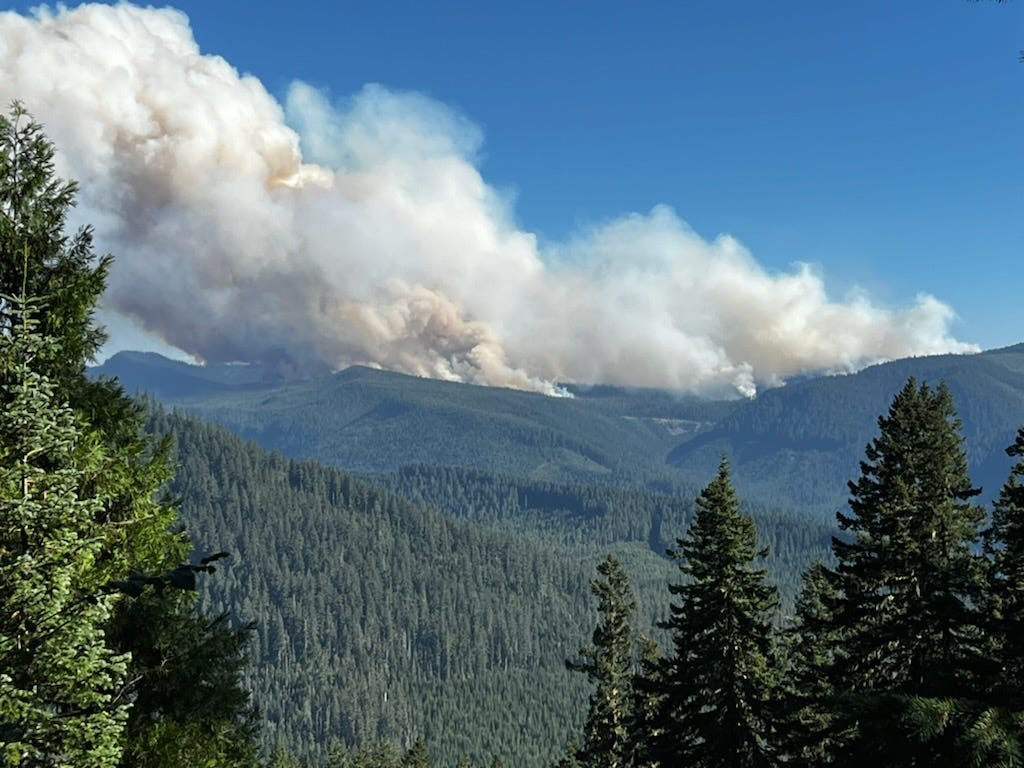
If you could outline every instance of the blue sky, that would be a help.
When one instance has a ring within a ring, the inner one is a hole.
[[[479,127],[483,144],[470,160],[487,184],[509,197],[516,228],[537,235],[539,257],[548,258],[566,243],[598,231],[580,251],[585,259],[615,248],[619,237],[664,235],[653,249],[688,243],[672,222],[654,215],[635,233],[622,217],[666,206],[699,235],[706,251],[723,232],[737,239],[769,275],[780,279],[759,282],[755,269],[734,273],[758,283],[760,294],[782,289],[808,263],[827,291],[796,332],[807,335],[817,313],[831,316],[830,333],[860,311],[848,299],[856,288],[876,307],[908,311],[890,321],[914,326],[913,307],[925,293],[951,306],[959,317],[947,330],[956,339],[989,348],[1024,341],[1020,312],[1018,266],[1024,244],[1024,157],[1019,140],[1024,117],[1024,4],[946,0],[716,2],[365,2],[298,2],[178,3],[203,54],[217,54],[242,73],[251,73],[283,105],[295,81],[308,83],[333,105],[342,124],[379,97],[393,109],[417,111],[402,92],[422,93]],[[724,328],[708,328],[706,302],[694,315],[623,334],[623,350],[636,334],[670,334],[683,352],[695,337],[722,359],[708,364],[727,377],[756,357],[757,340],[730,338],[730,317],[756,330],[756,318],[724,315]],[[770,381],[791,371],[843,365],[846,353],[808,355],[790,343],[783,364],[754,367],[754,378]],[[908,331],[911,342],[871,347],[880,326],[867,323],[850,355],[885,357],[888,349],[929,349],[913,338],[947,338],[930,319],[932,334]],[[540,361],[511,340],[512,366],[547,368],[549,376],[570,375],[581,367]],[[641,303],[589,275],[594,299]],[[481,318],[489,307],[468,293],[452,297]],[[615,283],[629,278],[628,257],[615,252]],[[485,318],[494,334],[508,332],[508,313]],[[140,318],[168,339],[173,335],[152,318]],[[625,354],[614,352],[611,367],[627,365]],[[218,356],[198,348],[188,351],[207,360]],[[364,89],[372,83],[384,86],[384,96]],[[552,301],[538,289],[529,301]],[[828,301],[847,302],[838,315]],[[306,145],[306,160],[323,160]],[[15,3],[12,9],[24,12],[35,4]],[[100,34],[118,34],[103,20]],[[670,374],[650,381],[686,380]],[[336,360],[363,359],[348,351]],[[577,328],[562,346],[576,344]],[[524,339],[535,329],[516,328]]]
[[[704,237],[726,232],[741,240],[767,268],[786,269],[794,260],[820,264],[831,292],[859,284],[884,301],[901,302],[924,290],[951,304],[960,316],[956,335],[988,347],[1024,341],[1019,312],[1019,266],[1024,253],[1024,65],[1016,61],[1024,43],[1024,3],[972,3],[961,0],[824,2],[707,2],[672,3],[578,2],[506,3],[447,2],[277,3],[180,3],[202,48],[259,77],[272,92],[282,93],[292,79],[303,79],[343,98],[369,82],[424,92],[457,109],[481,127],[485,136],[480,166],[487,181],[515,193],[519,223],[544,238],[561,239],[577,227],[665,202]]]

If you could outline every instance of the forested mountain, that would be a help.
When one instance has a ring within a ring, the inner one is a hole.
[[[366,745],[383,738],[407,745],[421,734],[435,758],[450,765],[462,754],[481,762],[494,754],[517,766],[544,766],[580,724],[586,697],[584,683],[562,667],[595,622],[586,584],[603,551],[616,551],[634,574],[646,629],[663,613],[671,564],[656,549],[680,535],[692,514],[693,499],[603,487],[559,486],[464,470],[415,466],[379,481],[396,491],[389,493],[335,469],[274,455],[217,427],[180,415],[157,413],[152,429],[175,436],[179,466],[172,490],[182,498],[182,516],[199,549],[225,549],[235,554],[230,566],[206,581],[208,607],[231,609],[241,618],[258,622],[247,681],[265,718],[264,741],[281,742],[300,754],[318,755],[332,739]],[[827,551],[829,528],[766,514],[759,523],[779,554],[767,563],[793,594],[802,565]],[[437,507],[448,514],[400,499],[397,493]]]
[[[935,384],[945,381],[951,391],[963,428],[972,480],[983,488],[983,498],[993,499],[1005,477],[1006,461],[1003,449],[1012,442],[1017,427],[1024,421],[1024,344],[970,356],[946,355],[901,360],[867,368],[857,374],[810,379],[761,393],[756,400],[732,411],[712,428],[677,446],[667,459],[688,481],[700,483],[724,451],[735,467],[737,486],[744,498],[757,499],[767,504],[816,509],[831,515],[845,505],[847,494],[845,482],[856,470],[865,445],[877,431],[877,418],[909,376]]]
[[[237,366],[199,367],[133,352],[116,355],[93,372],[117,376],[129,392],[139,388],[295,458],[307,458],[361,472],[392,472],[409,463],[472,468],[550,482],[600,483],[675,491],[698,488],[714,473],[723,451],[730,455],[736,487],[745,502],[812,512],[827,521],[846,503],[846,482],[857,469],[860,453],[875,431],[877,416],[908,376],[949,385],[963,421],[971,473],[990,499],[1002,481],[1003,449],[1024,417],[1024,344],[974,355],[922,357],[869,367],[856,374],[811,378],[763,392],[751,401],[714,402],[660,392],[601,387],[572,389],[575,398],[554,398],[517,391],[427,380],[365,368],[352,368],[330,376],[284,384],[263,383],[261,370]]]
[[[671,494],[598,485],[575,485],[555,484],[474,470],[413,464],[377,481],[399,496],[497,530],[518,534],[569,550],[590,567],[610,551],[616,551],[629,570],[640,597],[641,614],[649,624],[661,617],[666,579],[673,571],[664,554],[690,522],[699,488],[682,488]],[[767,565],[788,606],[799,588],[801,572],[817,558],[827,558],[834,525],[808,520],[804,516],[756,504],[743,503],[744,509],[756,519],[760,538],[768,547]]]
[[[543,479],[578,480],[665,477],[664,456],[683,435],[700,431],[734,407],[732,403],[714,403],[657,392],[613,393],[601,389],[596,396],[554,398],[532,393],[423,379],[355,366],[330,376],[275,386],[254,386],[251,381],[227,386],[220,372],[233,366],[216,368],[211,384],[204,369],[148,355],[115,355],[94,372],[117,376],[126,389],[165,393],[157,399],[175,404],[289,456],[311,459],[357,471],[392,471],[407,463],[427,463],[471,467]]]
[[[314,754],[334,738],[350,744],[386,739],[409,744],[421,734],[439,759],[465,754],[487,758],[492,750],[521,764],[542,765],[580,714],[574,703],[581,689],[563,674],[562,661],[589,620],[583,567],[559,554],[415,506],[335,470],[267,453],[218,427],[162,415],[152,424],[157,433],[174,433],[179,466],[173,490],[181,496],[183,516],[196,545],[234,552],[233,562],[208,583],[211,605],[233,609],[242,618],[258,622],[248,682],[264,718],[264,737],[270,744],[281,740],[298,753]]]

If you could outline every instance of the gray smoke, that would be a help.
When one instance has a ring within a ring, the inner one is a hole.
[[[254,77],[241,75],[222,58],[200,53],[184,15],[167,9],[90,5],[70,10],[0,13],[0,100],[21,99],[60,146],[60,172],[81,182],[79,218],[96,226],[98,246],[117,255],[105,305],[203,362],[287,360],[297,371],[336,369],[358,362],[428,377],[555,392],[554,382],[606,383],[748,394],[803,371],[849,370],[878,359],[976,349],[950,336],[951,308],[924,294],[909,309],[885,309],[861,294],[838,301],[828,297],[822,278],[805,265],[783,274],[768,274],[734,238],[704,241],[668,208],[622,217],[542,252],[533,235],[516,228],[507,201],[484,181],[473,162],[482,137],[474,126],[429,98],[369,86],[340,105],[306,84],[295,83],[281,106]]]

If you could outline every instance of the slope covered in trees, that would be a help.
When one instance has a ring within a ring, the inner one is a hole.
[[[192,537],[238,553],[225,575],[208,583],[210,606],[229,604],[259,623],[253,647],[255,663],[246,678],[265,717],[267,742],[282,743],[302,755],[321,756],[332,739],[365,746],[383,738],[407,747],[420,735],[436,760],[451,762],[464,755],[480,762],[495,754],[511,765],[545,765],[583,716],[575,703],[582,695],[583,681],[566,677],[562,664],[594,619],[587,591],[591,567],[605,545],[617,550],[635,573],[642,614],[638,625],[648,629],[664,612],[662,595],[673,566],[649,545],[650,514],[661,514],[667,540],[680,535],[692,514],[693,502],[672,497],[600,487],[535,484],[479,472],[421,467],[386,480],[394,494],[334,469],[270,454],[218,427],[181,415],[154,415],[153,429],[175,435],[180,466],[174,486]],[[829,529],[778,516],[766,529],[773,540],[790,543],[786,559],[768,559],[768,565],[795,593],[801,567],[826,551]],[[596,526],[592,542],[586,520],[609,518]],[[568,534],[583,526],[582,538]],[[647,515],[637,526],[632,515]]]
[[[733,411],[707,431],[677,446],[668,456],[669,463],[678,468],[683,480],[697,482],[708,475],[721,453],[728,453],[734,468],[737,488],[744,498],[768,504],[817,510],[829,517],[846,502],[846,482],[855,471],[865,446],[875,433],[877,415],[885,411],[892,396],[910,376],[935,385],[944,381],[958,405],[966,441],[968,468],[987,499],[994,498],[1005,477],[1004,447],[1012,440],[1016,426],[1024,421],[1024,345],[967,356],[950,355],[907,359],[870,367],[854,375],[816,378],[761,393],[755,401]]]
[[[232,604],[258,624],[247,682],[264,717],[267,741],[283,743],[302,755],[321,755],[330,741],[367,745],[382,739],[408,746],[422,735],[436,758],[453,762],[463,754],[482,761],[493,753],[521,765],[541,765],[577,716],[571,703],[580,688],[565,684],[561,660],[589,618],[582,567],[558,553],[461,522],[411,504],[331,468],[269,454],[217,427],[163,414],[154,419],[154,430],[175,435],[179,468],[175,485],[191,536],[200,542],[213,542],[237,554],[223,578],[208,583],[210,605]]]
[[[735,486],[745,503],[811,513],[829,522],[846,500],[846,482],[856,470],[858,458],[874,431],[874,419],[909,376],[935,384],[944,379],[961,408],[969,469],[987,499],[994,498],[1003,479],[1003,449],[1024,417],[1024,345],[975,355],[916,358],[873,366],[854,375],[817,377],[763,392],[753,401],[712,402],[661,392],[598,387],[574,389],[576,398],[549,398],[527,393],[424,380],[360,367],[304,382],[285,384],[261,383],[261,372],[241,366],[198,367],[149,355],[119,354],[97,370],[117,373],[128,388],[151,389],[162,402],[176,404],[292,457],[313,459],[356,471],[390,472],[410,463],[455,466],[561,483],[596,483],[690,493],[713,474],[723,451],[730,456]]]
[[[269,387],[241,384],[222,392],[223,380],[217,377],[217,390],[189,396],[165,393],[159,400],[183,407],[206,419],[223,424],[237,434],[296,458],[311,459],[355,471],[392,471],[408,463],[446,464],[548,479],[615,482],[616,478],[643,479],[646,474],[661,478],[664,455],[678,439],[678,430],[697,430],[706,426],[705,411],[716,415],[732,406],[670,396],[664,393],[635,393],[637,415],[624,416],[622,398],[553,398],[539,394],[422,379],[355,366],[333,375]],[[155,385],[168,369],[181,376],[183,364],[164,361],[154,370],[156,356],[135,357],[133,367],[118,355],[96,372],[117,371],[128,389]],[[185,391],[209,385],[200,368]]]

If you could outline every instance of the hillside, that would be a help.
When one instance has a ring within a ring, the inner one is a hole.
[[[738,491],[750,503],[810,512],[826,521],[846,502],[846,481],[855,475],[864,448],[895,392],[909,376],[950,386],[963,423],[972,475],[990,497],[1004,480],[1008,465],[1003,450],[1024,418],[1024,344],[976,355],[923,357],[876,365],[854,374],[807,379],[761,393],[755,400],[719,402],[661,392],[602,387],[574,388],[574,398],[552,398],[530,393],[428,380],[359,367],[306,381],[274,384],[257,381],[262,373],[241,366],[199,367],[134,353],[116,355],[94,373],[118,376],[129,391],[140,389],[292,457],[309,459],[363,473],[393,472],[410,463],[463,467],[548,482],[595,483],[689,493],[710,479],[723,451],[729,454]]]
[[[885,413],[893,396],[910,376],[937,385],[944,380],[951,390],[963,427],[973,482],[984,487],[983,499],[992,498],[1004,481],[1010,465],[1004,452],[1024,418],[1024,344],[970,356],[936,356],[902,360],[870,367],[856,374],[812,379],[768,391],[729,414],[711,428],[673,448],[666,459],[688,481],[701,482],[724,451],[729,454],[736,473],[738,487],[749,497],[771,505],[790,505],[829,512],[842,507],[846,500],[845,480],[854,477],[866,444],[876,433],[878,415]]]
[[[128,391],[144,390],[166,404],[174,404],[284,454],[363,472],[392,471],[408,463],[426,463],[468,467],[551,480],[611,480],[617,477],[665,476],[664,456],[682,435],[698,433],[733,408],[736,403],[714,403],[657,392],[600,389],[571,398],[553,398],[537,394],[430,380],[358,367],[310,380],[277,385],[255,384],[256,372],[241,382],[224,382],[224,366],[211,371],[149,355],[120,353],[93,372],[117,377]]]
[[[443,765],[465,754],[482,763],[494,755],[525,768],[545,766],[580,724],[586,710],[587,690],[582,676],[568,674],[562,663],[590,638],[597,616],[587,585],[605,552],[614,551],[628,568],[640,605],[639,627],[645,631],[667,611],[669,581],[677,578],[676,568],[655,550],[682,533],[692,514],[692,499],[596,486],[559,486],[464,470],[418,467],[379,481],[394,489],[390,493],[338,470],[269,453],[219,427],[177,414],[157,413],[151,426],[156,433],[174,435],[179,467],[171,490],[182,499],[182,517],[200,552],[224,549],[234,554],[230,564],[205,582],[204,602],[210,610],[226,609],[257,624],[252,666],[245,680],[264,715],[266,744],[284,743],[300,754],[319,755],[333,739],[364,746],[384,738],[406,744],[420,734]],[[767,513],[758,519],[763,540],[773,546],[768,571],[790,599],[805,565],[826,552],[830,529]]]

